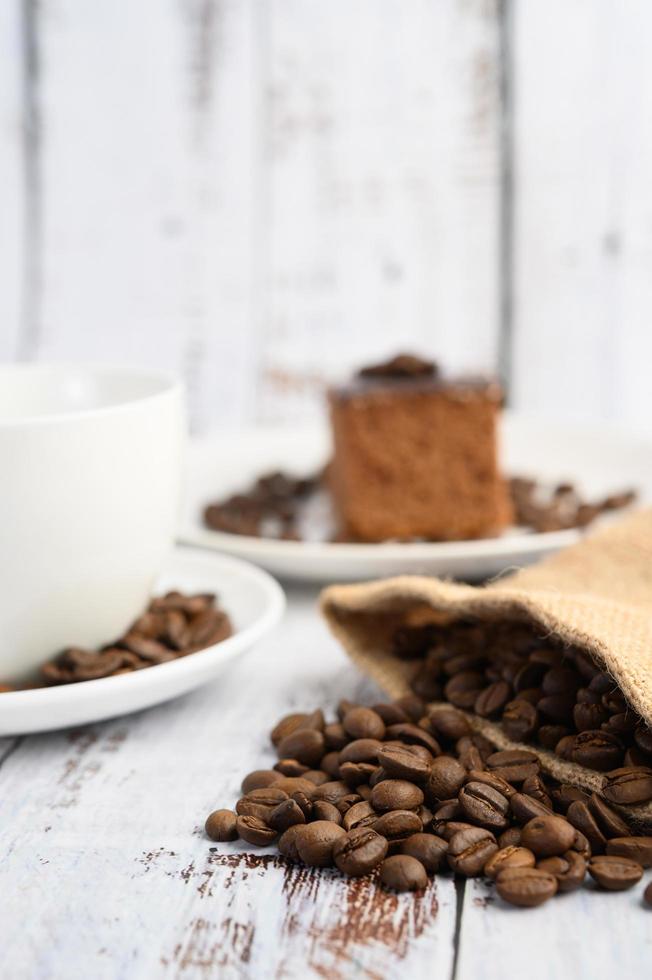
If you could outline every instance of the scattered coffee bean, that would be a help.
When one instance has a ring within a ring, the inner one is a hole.
[[[333,848],[336,841],[346,835],[342,827],[332,822],[319,820],[311,823],[291,827],[283,836],[292,832],[291,846],[300,861],[311,867],[330,867],[333,863]]]
[[[339,825],[352,813],[353,807],[347,811],[343,820],[342,815],[338,809],[332,804],[326,801],[318,800],[310,804],[311,808],[311,815],[312,819],[322,821],[329,821]],[[351,826],[345,828],[351,830]]]
[[[378,761],[390,778],[402,779],[421,784],[428,780],[431,770],[429,763],[416,754],[410,745],[396,744],[389,744],[379,749],[377,755]],[[435,762],[441,761],[442,757]]]
[[[325,752],[325,743],[323,733],[317,729],[299,727],[281,739],[276,748],[279,758],[285,758],[294,759],[310,768],[318,765]]]
[[[599,854],[604,852],[606,844],[606,839],[588,805],[581,801],[575,801],[569,807],[566,815],[568,820],[576,829],[582,833],[589,843],[592,854]]]
[[[398,892],[411,891],[419,891],[425,889],[427,885],[427,875],[424,867],[418,859],[406,854],[399,854],[386,858],[382,863],[380,869],[380,881],[388,888]]]
[[[591,876],[602,888],[612,891],[626,890],[634,885],[641,879],[643,872],[642,866],[637,862],[624,857],[601,855],[590,858],[588,865],[588,869]]]

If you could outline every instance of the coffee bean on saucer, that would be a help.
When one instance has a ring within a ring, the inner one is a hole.
[[[424,890],[427,886],[427,875],[424,866],[415,858],[409,855],[398,854],[387,858],[380,865],[380,881],[388,888],[399,892]]]
[[[388,845],[387,840],[369,827],[359,827],[350,831],[343,837],[338,837],[333,846],[333,859],[339,870],[350,876],[358,877],[370,873],[386,857]]]
[[[222,809],[211,812],[206,820],[205,827],[206,834],[211,840],[219,842],[232,841],[237,839],[238,835],[236,826],[237,820],[237,816],[233,811],[226,809]]]
[[[497,890],[502,899],[510,904],[528,908],[537,907],[557,893],[557,880],[554,875],[540,869],[519,867],[517,868],[507,868],[500,873],[496,881]]]
[[[612,891],[626,890],[636,884],[642,878],[643,868],[639,863],[628,858],[617,856],[598,855],[589,860],[588,869],[591,876],[602,888]]]

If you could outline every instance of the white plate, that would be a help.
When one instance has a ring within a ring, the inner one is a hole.
[[[329,436],[323,428],[298,431],[285,429],[256,429],[194,441],[189,448],[186,493],[179,537],[182,542],[243,557],[282,577],[310,581],[349,581],[407,573],[424,573],[474,579],[495,575],[509,568],[523,566],[577,541],[582,533],[576,530],[536,533],[515,530],[496,538],[461,542],[353,544],[312,541],[293,542],[234,535],[210,530],[202,525],[202,511],[205,504],[242,489],[265,470],[284,468],[302,476],[320,467],[329,456]],[[503,471],[553,482],[572,480],[583,493],[597,496],[632,486],[639,490],[642,501],[652,501],[652,446],[603,430],[574,430],[506,414],[502,422]]]
[[[157,582],[156,593],[176,589],[187,592],[214,592],[219,595],[220,603],[232,619],[235,634],[220,643],[180,659],[127,674],[63,686],[0,694],[0,736],[24,734],[90,723],[139,710],[179,696],[218,676],[233,658],[243,653],[277,624],[285,608],[285,597],[279,585],[266,573],[240,560],[217,555],[176,549]]]

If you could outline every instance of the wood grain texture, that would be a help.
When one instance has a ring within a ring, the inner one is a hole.
[[[317,409],[322,381],[371,359],[405,346],[430,351],[453,369],[496,369],[498,316],[499,77],[497,12],[494,2],[419,1],[406,6],[394,0],[320,3],[316,0],[274,0],[269,6],[269,73],[267,135],[269,198],[269,294],[262,369],[261,414],[267,418],[298,416]]]
[[[515,192],[516,196],[515,257],[515,407],[566,418],[616,421],[649,434],[652,403],[647,367],[652,360],[652,276],[652,188],[648,177],[652,166],[652,79],[647,42],[652,26],[652,8],[643,0],[631,0],[616,11],[610,0],[577,0],[573,3],[528,1],[514,5]]]
[[[79,730],[0,741],[0,888],[7,897],[0,922],[0,975],[8,977],[51,977],[141,980],[156,978],[267,980],[271,978],[391,980],[398,975],[449,980],[496,980],[526,972],[531,980],[586,975],[595,980],[609,980],[618,962],[625,976],[645,976],[651,950],[648,913],[641,906],[642,884],[626,895],[596,894],[593,889],[562,897],[535,911],[509,909],[480,881],[456,888],[450,876],[438,877],[422,897],[389,895],[367,880],[347,881],[334,871],[323,872],[286,865],[272,850],[213,844],[203,836],[203,819],[212,808],[235,803],[243,774],[274,761],[266,735],[280,713],[336,703],[341,696],[372,703],[380,692],[350,665],[317,616],[315,593],[307,589],[291,589],[287,619],[275,634],[235,664],[222,680],[182,699],[142,713]]]
[[[0,278],[0,360],[14,360],[20,353],[20,330],[23,318],[26,214],[25,208],[24,159],[25,138],[23,108],[23,89],[25,65],[24,30],[20,0],[5,0],[0,6],[0,259],[2,271]]]

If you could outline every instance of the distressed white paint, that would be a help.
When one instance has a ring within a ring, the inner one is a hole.
[[[652,9],[646,0],[630,0],[617,8],[610,0],[526,1],[514,5],[515,189],[516,225],[515,254],[516,407],[565,418],[612,419],[649,434],[652,430],[652,396],[648,368],[652,360],[652,162],[652,77],[648,41],[652,24]]]
[[[21,0],[4,0],[0,5],[0,317],[0,360],[13,360],[19,353],[19,333],[22,311],[24,273],[25,221],[23,190],[23,154],[22,75],[24,70],[21,25]]]
[[[286,870],[279,861],[266,868],[227,865],[224,856],[242,852],[240,845],[212,845],[200,830],[205,816],[215,806],[234,804],[243,774],[274,761],[266,734],[281,713],[335,703],[342,697],[373,701],[379,692],[350,665],[317,616],[315,592],[292,589],[286,621],[277,633],[232,667],[223,680],[176,702],[75,733],[58,733],[0,742],[0,891],[7,899],[0,922],[0,975],[4,977],[51,977],[144,980],[154,977],[266,980],[291,978],[388,980],[403,973],[418,980],[453,978],[456,893],[451,877],[438,877],[425,897],[390,896],[367,883],[349,885],[334,872]],[[502,980],[511,974],[537,980],[574,975],[609,980],[620,963],[622,976],[646,976],[651,952],[649,914],[640,905],[641,886],[626,895],[597,894],[590,890],[562,897],[532,913],[506,908],[482,883],[467,883],[462,907],[456,980]]]

